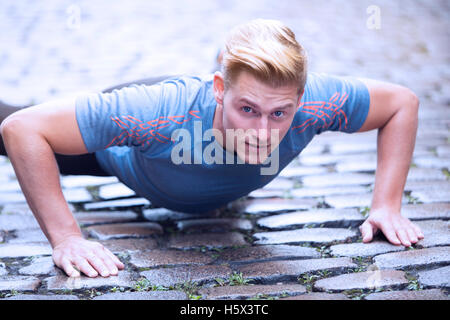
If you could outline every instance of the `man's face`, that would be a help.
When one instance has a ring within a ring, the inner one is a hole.
[[[247,163],[262,163],[279,144],[289,129],[299,105],[302,94],[298,95],[298,86],[292,85],[274,88],[258,80],[247,72],[242,72],[225,93],[222,74],[217,72],[214,78],[214,88],[219,110],[215,110],[219,118],[221,113],[221,119],[214,119],[218,129],[222,131],[223,137],[227,140],[226,149],[231,152],[236,152],[239,158]],[[234,132],[234,136],[226,138],[227,132]],[[232,143],[234,140],[234,148]]]

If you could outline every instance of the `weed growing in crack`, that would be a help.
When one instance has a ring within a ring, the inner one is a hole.
[[[198,294],[198,292],[200,288],[198,284],[199,283],[193,282],[195,281],[188,280],[181,284],[177,284],[174,288],[175,290],[179,290],[185,292],[185,293],[188,297],[189,300],[198,300],[202,298],[202,296]]]

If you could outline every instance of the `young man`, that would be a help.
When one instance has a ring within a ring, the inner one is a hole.
[[[123,265],[112,253],[97,242],[85,240],[64,199],[59,181],[59,174],[82,174],[115,175],[125,184],[156,205],[185,212],[205,212],[221,206],[267,184],[292,160],[302,151],[315,135],[327,130],[351,133],[378,129],[378,162],[370,216],[360,227],[364,242],[371,241],[375,232],[380,229],[392,244],[408,246],[423,238],[421,230],[400,214],[402,195],[414,147],[417,126],[419,101],[414,93],[402,86],[378,81],[307,72],[307,56],[291,30],[277,20],[256,20],[234,28],[226,39],[221,71],[208,78],[183,76],[150,85],[131,85],[106,93],[82,95],[74,99],[44,103],[15,112],[1,123],[1,132],[5,146],[28,203],[52,246],[54,263],[70,276],[80,275],[76,269],[91,277],[116,275]],[[73,166],[71,158],[84,168],[79,172],[60,167]],[[263,171],[269,158],[273,165],[269,173]]]

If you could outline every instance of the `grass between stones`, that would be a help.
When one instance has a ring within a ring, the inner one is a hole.
[[[450,180],[450,171],[448,169],[444,168],[445,169],[442,169],[443,174],[445,175],[447,180]]]

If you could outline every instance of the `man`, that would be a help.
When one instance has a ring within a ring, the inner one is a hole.
[[[97,242],[85,240],[62,194],[58,169],[67,164],[59,155],[74,159],[79,155],[89,154],[83,158],[90,167],[78,174],[115,175],[125,184],[156,205],[185,212],[206,212],[219,207],[269,183],[282,169],[302,151],[315,135],[327,130],[351,133],[378,129],[378,162],[370,215],[360,228],[364,242],[370,242],[375,232],[381,230],[392,244],[408,246],[423,238],[421,230],[400,214],[402,195],[414,147],[418,118],[418,97],[410,90],[402,86],[378,81],[307,72],[307,56],[291,30],[276,20],[255,20],[232,29],[225,43],[221,72],[215,72],[212,78],[178,77],[150,85],[132,85],[106,93],[82,95],[74,99],[44,103],[15,112],[1,123],[1,132],[6,149],[28,203],[53,248],[53,261],[70,276],[78,276],[78,269],[89,277],[116,275],[124,266],[110,251]],[[275,164],[275,172],[263,173],[269,159]]]

